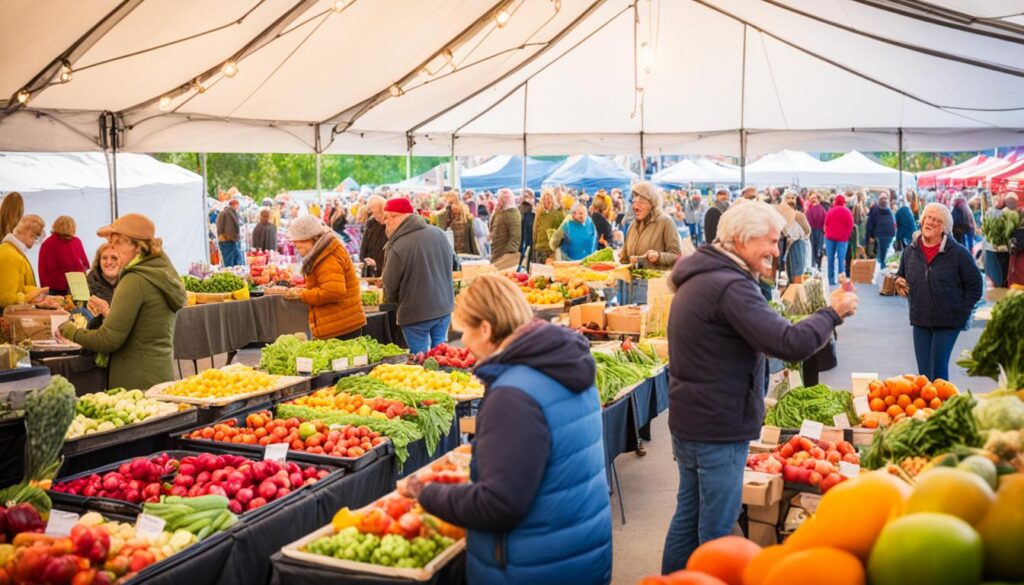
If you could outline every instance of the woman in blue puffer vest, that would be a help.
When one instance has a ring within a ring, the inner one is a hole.
[[[597,245],[597,231],[593,220],[588,216],[586,207],[579,203],[575,203],[572,208],[570,216],[565,219],[553,238],[553,241],[561,238],[560,248],[564,260],[581,260],[595,252]]]
[[[465,345],[481,360],[475,372],[487,388],[477,416],[477,433],[474,440],[470,485],[421,484],[412,478],[399,482],[399,492],[418,499],[426,511],[468,530],[467,578],[470,584],[557,584],[600,585],[610,583],[612,558],[611,518],[599,397],[594,385],[595,365],[586,340],[574,331],[536,320],[519,289],[501,275],[483,275],[459,294],[453,318]]]

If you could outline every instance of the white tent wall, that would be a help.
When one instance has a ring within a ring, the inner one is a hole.
[[[77,232],[90,259],[101,241],[96,235],[97,230],[111,222],[110,193],[108,183],[108,170],[103,153],[75,153],[53,154],[25,153],[0,153],[0,182],[5,192],[18,191],[24,196],[26,213],[37,214],[45,220],[48,234],[53,221],[60,215],[70,215],[76,220]],[[175,165],[165,164],[145,155],[126,153],[118,156],[118,205],[120,214],[142,213],[155,222],[157,236],[163,239],[165,250],[179,272],[185,272],[191,262],[205,257],[207,219],[205,215],[201,177]],[[37,269],[38,244],[30,252],[30,258]]]

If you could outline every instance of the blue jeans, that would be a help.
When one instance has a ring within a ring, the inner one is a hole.
[[[749,447],[749,442],[713,443],[685,441],[672,436],[673,453],[677,463],[680,477],[676,511],[671,519],[663,553],[662,574],[667,574],[684,568],[692,552],[702,543],[730,534],[739,516],[742,505],[743,472]]]
[[[818,229],[812,229],[810,239],[812,267],[820,269],[822,256],[822,250],[824,238],[824,230]]]
[[[928,328],[914,326],[913,331],[914,349],[920,375],[924,375],[933,381],[939,378],[949,381],[949,361],[960,330],[951,328]]]
[[[406,340],[410,353],[414,355],[421,352],[425,352],[441,343],[446,342],[450,320],[450,314],[436,319],[424,321],[402,326],[402,330]]]
[[[985,273],[992,281],[994,287],[1000,288],[1005,288],[1007,284],[1008,270],[1008,253],[986,250],[983,255]]]
[[[245,262],[241,250],[240,242],[236,241],[223,241],[217,243],[221,253],[221,263],[224,267],[245,265]]]
[[[695,246],[700,246],[703,239],[702,225],[700,221],[696,223],[686,223],[691,239]]]
[[[876,257],[881,269],[885,270],[887,254],[894,238],[889,238],[877,237],[876,242],[877,248]]]
[[[845,273],[845,267],[846,255],[849,241],[835,241],[830,239],[826,239],[825,246],[828,264],[828,280],[830,285],[836,285],[836,274],[837,268],[839,273]]]

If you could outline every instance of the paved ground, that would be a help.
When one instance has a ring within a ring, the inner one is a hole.
[[[647,455],[641,458],[633,454],[622,455],[616,461],[626,516],[626,523],[622,525],[617,499],[613,497],[614,583],[630,585],[638,582],[644,575],[659,573],[664,539],[670,517],[674,511],[677,486],[677,475],[671,453],[666,412],[652,423],[653,441],[647,444]],[[883,377],[916,372],[906,301],[902,298],[879,296],[874,285],[857,285],[861,300],[859,312],[839,328],[838,355],[839,367],[821,374],[821,381],[838,388],[849,388],[851,372],[876,372]],[[994,382],[988,379],[967,377],[964,370],[954,365],[950,366],[952,381],[962,389],[984,392],[994,388]],[[960,335],[953,356],[958,355],[963,349],[972,347],[982,332],[980,324]],[[241,351],[236,361],[252,365],[259,360],[258,350]],[[201,369],[209,366],[207,362],[199,364]],[[218,365],[224,360],[220,355]]]

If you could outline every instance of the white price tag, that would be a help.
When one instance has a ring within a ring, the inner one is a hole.
[[[313,367],[313,358],[297,357],[296,360],[296,369],[299,374],[308,374],[312,373]]]
[[[838,470],[839,474],[845,477],[849,478],[853,478],[858,476],[860,471],[860,466],[856,464],[851,463],[844,461],[840,461],[838,466]]]
[[[545,276],[554,277],[554,266],[545,264],[531,263],[530,266],[530,276]]]
[[[58,536],[66,536],[70,535],[71,530],[79,521],[79,515],[74,513],[53,509],[50,514],[45,530],[45,535]]]
[[[343,357],[332,360],[332,370],[337,372],[349,369],[349,361],[347,357]]]
[[[788,384],[790,389],[804,386],[803,385],[801,375],[799,370],[789,370],[788,375]]]
[[[355,356],[353,359],[353,364],[355,367],[368,365],[368,355],[362,355],[360,356]]]
[[[165,525],[165,520],[156,516],[140,513],[137,518],[135,526],[136,534],[143,537],[152,538],[157,538],[162,535]]]
[[[264,460],[272,460],[282,462],[286,461],[289,445],[286,443],[271,443],[266,445],[264,455]]]
[[[862,416],[870,411],[870,408],[867,396],[859,396],[853,399],[853,404],[855,411],[858,416]]]
[[[844,413],[833,416],[834,426],[840,429],[850,428],[850,423],[848,415]]]
[[[803,420],[799,433],[802,436],[815,440],[819,440],[821,436],[824,426],[822,423],[811,420]]]

